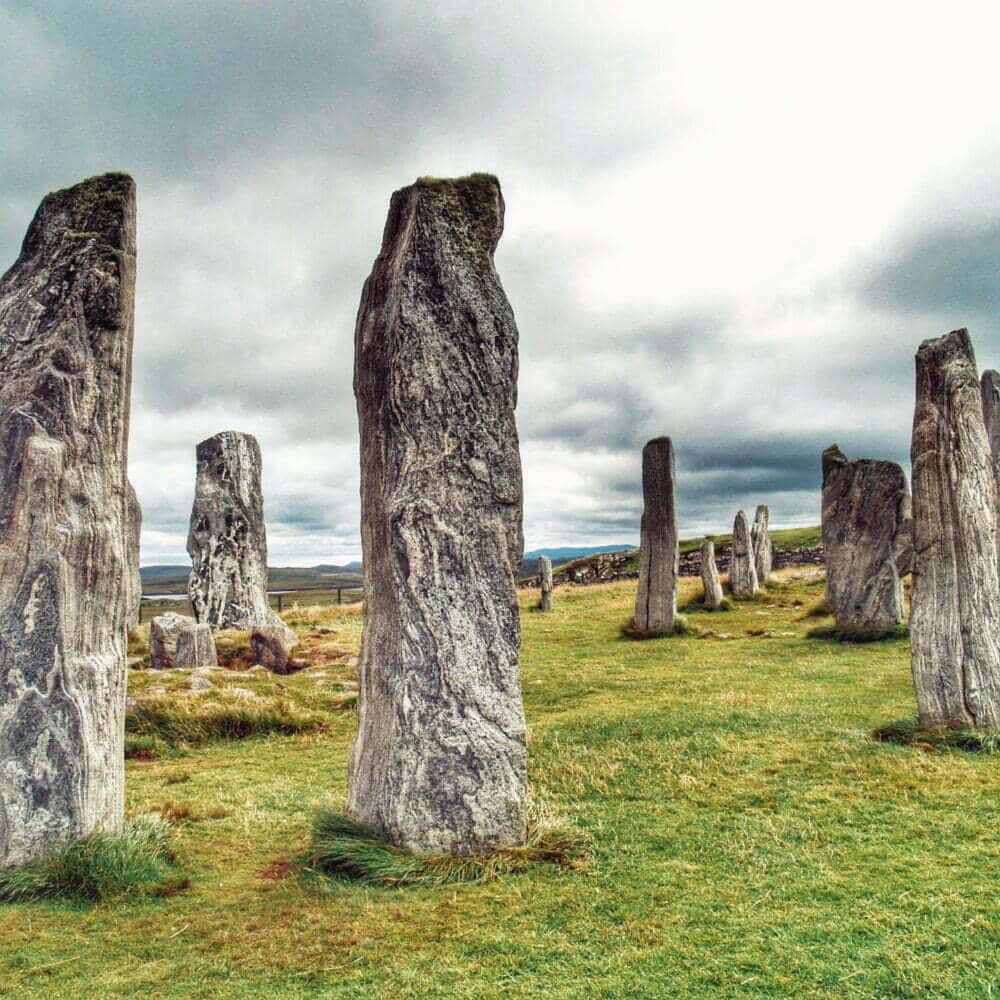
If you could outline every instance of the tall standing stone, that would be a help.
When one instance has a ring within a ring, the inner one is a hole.
[[[637,632],[651,634],[670,633],[675,626],[678,565],[678,542],[675,499],[675,458],[670,437],[659,437],[648,442],[642,452],[642,475],[644,507],[641,523],[639,577],[636,598],[634,626]]]
[[[525,836],[526,746],[518,662],[520,630],[514,578],[522,556],[522,487],[515,409],[518,357],[515,319],[494,268],[493,255],[503,228],[504,204],[496,177],[479,174],[456,180],[423,179],[393,194],[380,252],[363,290],[356,326],[355,383],[361,438],[361,489],[365,606],[359,692],[359,724],[349,761],[348,811],[387,839],[412,851],[463,854],[521,842]]]
[[[128,610],[126,625],[129,630],[139,624],[141,616],[142,584],[140,569],[140,539],[142,519],[142,511],[134,488],[128,482],[127,489],[126,512],[126,549],[127,565],[126,578]]]
[[[994,370],[987,370],[982,375],[980,383],[982,409],[990,451],[991,466],[996,484],[1000,492],[1000,373]],[[998,527],[998,554],[1000,554],[1000,527]],[[1000,493],[998,493],[998,504],[1000,504]]]
[[[540,609],[543,611],[551,611],[553,606],[553,572],[551,559],[545,555],[541,555],[539,559],[540,595]]]
[[[34,860],[61,844],[97,831],[118,832],[123,823],[126,627],[129,614],[128,483],[126,470],[132,361],[135,266],[135,186],[130,176],[109,173],[47,196],[35,214],[16,262],[0,280],[0,591],[0,868]]]
[[[922,342],[916,356],[916,402],[911,449],[913,497],[913,576],[910,626],[913,675],[920,718],[924,725],[1000,727],[1000,584],[996,557],[997,497],[973,351],[966,329]]]
[[[910,497],[902,467],[891,461],[860,460],[849,461],[835,444],[822,455],[822,538],[826,572],[826,600],[841,629],[887,629],[901,622],[903,615],[902,577],[910,566]]]
[[[710,539],[706,539],[702,542],[700,553],[701,573],[704,593],[703,604],[707,610],[717,610],[721,607],[723,599],[723,591],[715,557],[714,542]]]
[[[249,434],[227,431],[202,441],[196,448],[197,469],[195,493],[187,547],[193,566],[189,579],[189,595],[196,620],[218,629],[250,629],[256,626],[274,624],[277,616],[269,607],[267,596],[267,550],[261,486],[261,452],[256,438]]]
[[[735,517],[731,550],[730,569],[730,585],[733,596],[743,598],[752,597],[759,589],[753,548],[749,523],[745,512],[740,510]]]
[[[751,528],[751,539],[758,585],[763,586],[769,581],[773,559],[773,548],[769,532],[769,509],[767,505],[757,505],[754,522]]]

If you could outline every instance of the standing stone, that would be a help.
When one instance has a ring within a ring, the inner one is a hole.
[[[754,522],[751,529],[751,538],[755,568],[759,587],[764,585],[769,581],[773,559],[773,548],[769,532],[769,508],[765,505],[757,505]]]
[[[193,618],[173,612],[166,612],[153,618],[150,623],[150,660],[152,669],[175,669],[177,665],[177,649],[179,637],[184,630],[195,624]]]
[[[920,718],[923,725],[992,728],[1000,726],[1000,584],[996,557],[997,496],[987,435],[984,425],[975,360],[968,332],[962,329],[921,344],[916,356],[916,401],[911,449],[913,488],[913,576],[910,625],[913,675]]]
[[[730,562],[730,586],[734,597],[748,598],[756,594],[759,588],[752,542],[748,520],[744,511],[740,510],[735,517]]]
[[[980,384],[982,408],[990,452],[991,466],[996,484],[1000,491],[1000,373],[994,370],[987,370],[982,375]],[[1000,555],[1000,528],[998,528],[998,555]],[[998,505],[1000,505],[1000,494],[998,494]]]
[[[140,568],[140,541],[142,514],[136,493],[131,483],[127,483],[126,514],[125,522],[126,528],[126,554],[128,562],[126,577],[128,615],[126,624],[129,630],[140,624],[141,614],[142,586]]]
[[[539,556],[539,566],[540,588],[541,593],[540,602],[540,609],[543,611],[551,611],[553,606],[553,573],[551,559],[545,555]]]
[[[707,610],[717,610],[721,607],[723,599],[723,591],[715,557],[714,541],[706,538],[702,543],[700,552],[701,572],[704,593],[703,602]]]
[[[826,601],[841,629],[887,629],[901,622],[903,615],[902,579],[910,559],[910,498],[903,470],[896,462],[865,460],[849,461],[835,444],[822,453],[822,537],[826,571]]]
[[[217,666],[217,657],[213,634],[210,626],[203,624],[188,624],[177,634],[174,664],[177,669],[192,669]]]
[[[217,629],[246,629],[275,623],[276,615],[269,607],[267,596],[267,551],[261,485],[261,455],[258,442],[252,435],[228,431],[219,433],[196,446],[197,467],[196,486],[187,547],[192,560],[192,569],[189,579],[189,595],[196,620]]]
[[[423,179],[393,194],[381,250],[363,290],[356,326],[355,383],[361,438],[361,486],[365,616],[359,682],[359,727],[350,755],[348,811],[388,840],[416,852],[464,854],[522,842],[525,836],[526,746],[518,662],[520,631],[515,579],[523,547],[521,468],[514,414],[518,365],[517,334],[513,313],[494,269],[493,255],[503,228],[504,204],[497,178],[480,174],[456,180]]]
[[[675,463],[672,442],[668,436],[650,440],[643,449],[642,472],[644,507],[641,524],[640,555],[634,626],[638,633],[657,634],[672,632],[675,624],[678,565],[678,543],[675,500]]]
[[[0,868],[30,862],[64,843],[97,831],[118,832],[123,824],[126,631],[129,616],[128,485],[126,463],[129,427],[135,269],[135,187],[130,176],[111,173],[46,196],[35,215],[15,264],[0,280],[0,581]]]

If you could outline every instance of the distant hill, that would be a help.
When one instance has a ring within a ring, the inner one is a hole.
[[[635,547],[625,544],[590,547],[567,547],[541,548],[524,553],[521,566],[521,575],[532,575],[538,572],[538,560],[540,556],[547,555],[551,560],[554,566],[559,566],[577,559],[589,556],[611,552],[628,551]]]
[[[361,585],[361,564],[356,561],[344,566],[328,564],[311,567],[270,567],[268,573],[268,588],[274,590],[320,589],[342,587],[355,587]],[[177,594],[186,593],[190,569],[190,565],[153,565],[140,568],[143,594],[154,593]]]

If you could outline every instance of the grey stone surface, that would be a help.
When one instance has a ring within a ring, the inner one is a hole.
[[[256,627],[252,630],[250,639],[251,651],[255,662],[273,673],[284,674],[289,672],[291,652],[298,642],[296,634],[287,626],[280,622],[273,625]]]
[[[733,596],[743,598],[752,597],[759,589],[754,555],[749,523],[745,512],[741,510],[737,514],[734,521],[730,566],[730,586]]]
[[[135,267],[135,188],[131,177],[110,173],[46,196],[32,221],[17,260],[0,280],[0,583],[0,867],[15,866],[38,858],[64,842],[98,831],[117,832],[123,824],[123,744],[126,671],[126,634],[130,613],[127,453],[132,359]]]
[[[920,720],[926,725],[1000,727],[1000,582],[997,563],[997,496],[989,444],[983,420],[979,380],[970,339],[965,329],[922,342],[916,356],[916,400],[911,448],[913,503],[913,574],[910,629],[913,673]]]
[[[672,632],[675,623],[678,564],[678,543],[675,496],[675,461],[672,443],[668,436],[650,440],[642,451],[642,475],[644,506],[641,524],[639,569],[634,622],[635,631],[652,634]]]
[[[150,651],[151,669],[177,669],[177,652],[178,640],[182,632],[196,624],[191,617],[172,612],[166,612],[153,618],[150,622]]]
[[[758,585],[763,586],[768,582],[771,572],[773,560],[773,547],[769,532],[769,508],[765,505],[757,505],[754,522],[751,528],[751,540]]]
[[[543,555],[539,557],[540,599],[540,607],[542,611],[551,611],[553,606],[553,570],[551,560],[548,556]]]
[[[703,601],[706,608],[710,610],[716,610],[721,606],[723,599],[723,590],[715,558],[714,541],[705,538],[700,548],[701,564],[701,573],[704,594]]]
[[[134,489],[129,482],[127,488],[126,511],[125,519],[127,568],[126,573],[127,595],[127,626],[129,630],[139,624],[141,615],[142,584],[140,570],[140,538],[142,519],[142,511]]]
[[[213,634],[210,626],[203,624],[189,624],[177,633],[174,660],[174,666],[178,669],[194,669],[206,667],[213,667],[217,665],[217,654]]]
[[[518,664],[520,628],[514,581],[522,556],[522,484],[515,419],[518,355],[515,319],[494,268],[493,255],[503,228],[504,204],[497,179],[486,174],[455,180],[422,180],[393,194],[381,250],[363,291],[356,327],[355,382],[361,437],[362,534],[366,609],[360,670],[359,725],[349,762],[348,812],[393,842],[418,852],[465,854],[524,841],[527,782],[525,732]]]
[[[258,443],[252,435],[227,430],[201,442],[196,449],[197,467],[195,496],[190,522],[188,551],[193,562],[189,582],[189,594],[196,620],[217,629],[250,629],[256,626],[274,624],[277,616],[269,607],[267,597],[267,550],[261,486],[261,455]]]
[[[870,460],[849,461],[835,444],[822,455],[822,538],[827,567],[826,600],[840,627],[846,629],[885,629],[900,623],[903,617],[902,577],[910,557],[910,495],[902,468],[895,462]]]

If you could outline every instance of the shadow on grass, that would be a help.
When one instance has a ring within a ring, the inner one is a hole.
[[[315,814],[311,849],[300,861],[304,873],[384,887],[434,887],[452,884],[490,881],[504,875],[521,873],[538,864],[552,864],[567,872],[584,870],[589,858],[589,842],[582,834],[541,815],[529,820],[526,842],[522,845],[499,848],[487,854],[455,856],[445,855],[417,855],[387,843],[368,827],[336,811],[322,808]]]
[[[909,638],[909,630],[907,625],[902,624],[887,628],[861,628],[841,627],[836,625],[815,627],[807,632],[806,637],[814,639],[831,640],[846,644],[860,644],[899,640],[905,640]]]
[[[934,751],[958,751],[987,754],[1000,754],[1000,731],[966,729],[922,728],[917,720],[904,719],[894,721],[875,730],[872,735],[876,741]]]

